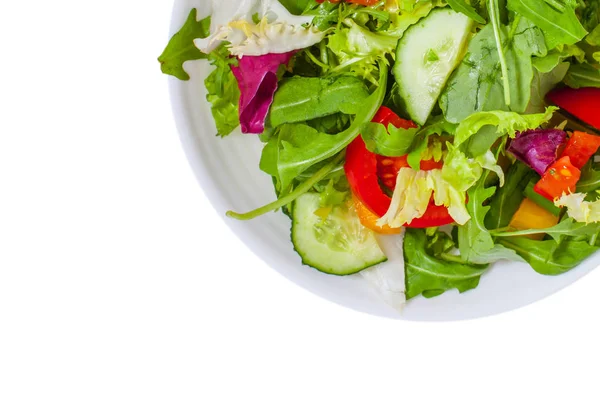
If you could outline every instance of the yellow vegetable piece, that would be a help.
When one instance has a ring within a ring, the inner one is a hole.
[[[509,225],[513,229],[517,230],[540,229],[552,227],[558,223],[559,218],[551,213],[528,198],[524,198],[519,208],[513,217]],[[526,235],[524,236],[534,240],[541,240],[545,234],[541,233],[539,234],[534,234]]]

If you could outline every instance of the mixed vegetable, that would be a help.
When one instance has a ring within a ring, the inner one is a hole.
[[[291,240],[303,263],[328,274],[342,275],[359,273],[376,285],[388,302],[397,307],[414,296],[434,297],[454,288],[461,292],[477,287],[480,277],[498,260],[525,261],[538,273],[555,276],[573,268],[600,248],[600,168],[597,157],[600,141],[600,0],[260,0],[220,1],[206,2],[205,18],[199,20],[195,8],[159,58],[162,71],[185,81],[190,78],[183,66],[185,61],[206,59],[215,67],[205,81],[218,136],[225,137],[240,127],[243,134],[255,134],[264,144],[259,168],[273,179],[276,198],[272,203],[246,213],[227,212],[230,218],[251,219],[279,209],[291,218]],[[390,265],[379,241],[392,234],[403,240],[403,263]]]

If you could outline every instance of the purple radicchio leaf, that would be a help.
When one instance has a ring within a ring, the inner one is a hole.
[[[557,160],[559,150],[565,143],[568,138],[565,131],[554,129],[537,129],[535,130],[530,130],[518,133],[516,137],[511,142],[508,150],[517,158],[528,165],[539,174],[543,175],[549,166]]]
[[[243,133],[252,133],[259,134],[264,131],[264,125],[266,117],[273,100],[274,94],[278,86],[277,73],[279,66],[283,64],[287,65],[295,51],[284,53],[274,53],[258,56],[244,56],[239,59],[238,66],[231,65],[232,71],[237,80],[240,91],[239,110],[240,125]]]

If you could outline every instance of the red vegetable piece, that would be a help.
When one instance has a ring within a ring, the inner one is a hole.
[[[600,136],[588,134],[580,131],[575,131],[569,140],[561,156],[568,156],[573,166],[581,169],[596,152],[600,146]]]
[[[243,133],[254,133],[258,134],[264,132],[264,122],[270,107],[273,101],[274,94],[278,86],[278,82],[276,74],[280,65],[288,63],[295,52],[286,52],[288,53],[275,54],[275,53],[258,56],[244,56],[239,59],[238,66],[231,67],[233,73],[236,78],[240,90],[239,111],[240,124]]]
[[[586,87],[577,89],[566,87],[562,87],[552,91],[546,96],[549,101],[583,122],[599,130],[600,130],[600,113],[597,111],[600,110],[600,88]]]
[[[372,212],[379,217],[383,216],[389,208],[391,203],[391,198],[385,194],[380,186],[379,181],[391,189],[395,187],[396,177],[400,168],[410,168],[407,162],[407,156],[397,157],[386,157],[377,155],[367,149],[360,135],[347,147],[344,169],[354,196]],[[440,226],[452,223],[454,221],[445,206],[436,206],[432,201],[423,216],[412,221],[407,227],[419,228]],[[412,122],[402,119],[387,107],[382,106],[372,121],[383,124],[387,127],[390,123],[399,128],[412,128],[417,126]],[[421,170],[441,169],[442,163],[430,160],[421,161]]]
[[[551,165],[534,187],[534,191],[553,202],[557,198],[561,197],[564,193],[568,194],[575,191],[577,182],[579,181],[581,174],[580,170],[577,167],[573,166],[568,156],[564,156]]]

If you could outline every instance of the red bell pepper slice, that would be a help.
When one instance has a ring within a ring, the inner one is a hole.
[[[596,152],[600,146],[600,136],[588,134],[580,131],[575,131],[569,140],[561,156],[569,156],[572,165],[579,169],[581,169]]]
[[[367,149],[360,135],[346,149],[346,161],[344,167],[352,192],[367,208],[380,217],[384,215],[390,207],[391,199],[382,189],[379,182],[380,178],[385,185],[393,189],[399,168],[410,168],[406,160],[408,156],[398,157],[379,157]],[[445,225],[454,222],[445,206],[437,206],[431,201],[424,215],[413,220],[407,227],[421,228]],[[387,127],[390,123],[399,128],[409,128],[416,127],[414,123],[402,119],[387,107],[382,106],[372,121],[383,124]],[[441,162],[429,161],[421,161],[421,170],[429,170],[441,167]]]
[[[600,110],[600,88],[586,87],[577,89],[566,87],[562,87],[552,91],[546,96],[549,101],[583,122],[599,130],[600,130],[600,113],[597,112]]]
[[[549,167],[538,182],[534,185],[534,191],[538,193],[553,202],[557,198],[561,197],[564,193],[568,194],[575,191],[577,182],[578,182],[581,175],[580,170],[571,163],[569,156],[562,157]]]

